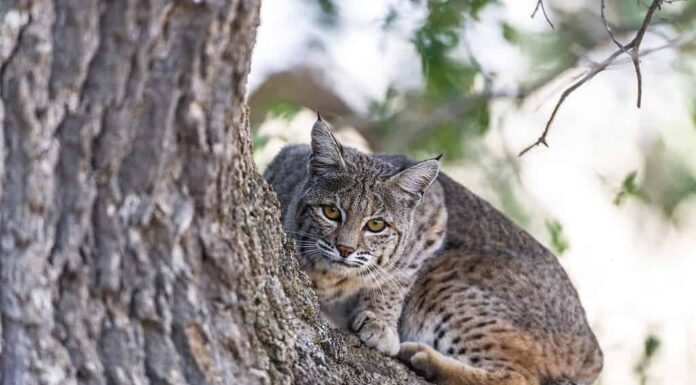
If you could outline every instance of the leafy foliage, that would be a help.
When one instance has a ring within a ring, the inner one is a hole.
[[[461,33],[465,20],[470,13],[473,18],[487,2],[485,1],[448,0],[429,0],[428,5],[428,16],[425,22],[416,32],[412,41],[421,59],[422,70],[426,81],[426,87],[431,97],[437,99],[457,93],[469,91],[473,84],[474,77],[478,71],[476,65],[452,58],[452,51],[459,46]]]
[[[269,104],[268,114],[270,117],[279,118],[287,120],[291,120],[301,110],[301,106],[295,102],[287,100],[274,100]]]
[[[487,133],[490,123],[489,99],[480,97],[475,89],[476,79],[482,76],[482,70],[475,60],[461,53],[466,23],[477,18],[480,12],[495,0],[428,0],[427,5],[427,16],[410,40],[419,56],[424,82],[423,89],[410,91],[400,95],[395,90],[387,94],[384,101],[372,103],[376,105],[386,105],[398,97],[402,101],[398,108],[392,108],[389,115],[379,115],[380,139],[390,151],[391,143],[397,144],[402,152],[404,147],[413,153],[434,153],[446,152],[448,161],[461,159],[467,152],[467,145]],[[396,9],[391,8],[385,24],[390,24],[398,17]],[[408,140],[392,140],[397,136],[402,138],[408,133]],[[418,127],[413,127],[414,120],[418,120]]]

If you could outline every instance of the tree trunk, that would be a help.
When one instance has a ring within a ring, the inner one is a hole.
[[[244,91],[258,16],[258,1],[191,0],[187,1],[137,0],[1,0],[0,5],[0,310],[1,321],[0,384],[321,384],[416,383],[420,381],[402,365],[362,346],[356,339],[331,330],[319,312],[315,297],[292,257],[292,246],[282,232],[275,196],[253,166]]]

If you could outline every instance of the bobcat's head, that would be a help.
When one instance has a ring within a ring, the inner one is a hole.
[[[414,209],[421,202],[424,193],[439,173],[439,161],[435,159],[423,161],[401,170],[375,157],[341,145],[322,121],[318,119],[312,130],[312,154],[308,162],[308,177],[297,206],[297,226],[299,231],[294,235],[297,240],[298,253],[303,263],[323,272],[341,276],[367,278],[377,276],[392,268],[402,253],[405,242],[412,228]]]

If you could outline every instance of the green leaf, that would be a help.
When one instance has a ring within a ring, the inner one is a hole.
[[[557,220],[547,220],[545,224],[550,236],[551,244],[552,249],[559,255],[563,254],[569,247],[569,243],[566,238],[563,232],[563,227],[561,223]]]
[[[644,343],[644,356],[647,358],[652,358],[655,353],[659,347],[660,345],[660,341],[657,337],[653,335],[649,335],[646,339]]]
[[[644,342],[644,346],[643,353],[636,365],[634,370],[638,377],[641,385],[646,385],[648,382],[648,371],[653,361],[653,359],[661,343],[659,339],[655,335],[650,334],[646,338]]]
[[[644,188],[636,184],[637,171],[633,171],[626,176],[623,181],[620,189],[615,196],[613,203],[618,206],[628,197],[634,197],[638,198],[643,201],[648,201],[648,195]]]
[[[511,43],[516,43],[519,41],[520,35],[518,31],[510,25],[507,23],[503,23],[502,26],[502,35],[505,40]]]

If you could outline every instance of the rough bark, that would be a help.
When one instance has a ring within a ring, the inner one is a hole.
[[[273,193],[254,168],[243,96],[258,16],[258,1],[58,0],[3,0],[0,4],[0,328],[0,384],[325,384],[416,383],[420,380],[400,364],[364,347],[354,338],[329,329],[291,253],[292,247],[280,228],[278,207]]]

